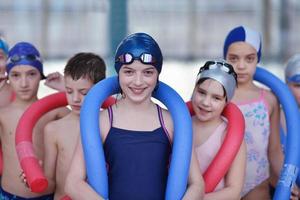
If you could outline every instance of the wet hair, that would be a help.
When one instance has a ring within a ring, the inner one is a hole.
[[[64,75],[67,76],[71,76],[72,79],[77,80],[81,78],[87,78],[93,82],[94,84],[98,82],[106,77],[106,66],[104,60],[99,56],[95,54],[82,52],[75,55],[71,58],[68,61],[65,67],[64,71]]]

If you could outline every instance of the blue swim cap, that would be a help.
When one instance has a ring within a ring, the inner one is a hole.
[[[259,33],[247,27],[243,26],[238,26],[230,31],[225,40],[224,44],[223,55],[225,60],[229,46],[233,43],[238,42],[245,42],[249,44],[255,48],[257,52],[258,62],[260,62],[261,54],[261,45],[262,47],[261,41],[261,37]]]
[[[8,51],[9,47],[7,43],[4,39],[0,37],[0,50],[1,48],[6,55],[8,54]]]
[[[13,46],[8,53],[7,67],[6,68],[8,74],[13,67],[19,65],[29,65],[39,70],[39,71],[43,80],[44,79],[46,78],[43,72],[43,66],[42,59],[41,59],[39,51],[31,44],[27,42],[20,42]]]
[[[300,54],[295,54],[295,55],[291,57],[288,61],[287,66],[286,66],[284,74],[285,74],[285,79],[287,83],[291,82],[298,83],[299,85],[300,81]]]
[[[162,68],[163,58],[160,48],[155,40],[149,35],[145,33],[135,33],[128,36],[124,39],[121,42],[117,48],[115,56],[115,69],[118,74],[123,63],[119,62],[118,59],[121,55],[123,55],[127,53],[131,54],[135,59],[140,57],[142,54],[146,53],[150,54],[154,57],[155,61],[152,65],[157,69],[158,73],[160,73]]]

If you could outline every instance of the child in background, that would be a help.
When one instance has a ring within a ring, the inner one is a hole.
[[[232,64],[237,75],[238,88],[236,90],[232,101],[238,105],[244,116],[246,124],[245,135],[245,140],[247,148],[247,162],[245,182],[242,192],[243,199],[270,199],[269,192],[269,186],[271,194],[274,189],[278,179],[283,162],[283,154],[281,149],[279,133],[279,118],[280,111],[278,101],[272,92],[261,88],[255,85],[253,81],[253,77],[258,63],[261,57],[261,39],[259,33],[244,26],[240,26],[231,30],[225,39],[224,48],[224,58],[231,64]]]
[[[227,121],[221,114],[226,105],[231,99],[233,97],[236,86],[236,74],[231,65],[222,60],[216,61],[207,61],[203,67],[201,67],[197,76],[195,88],[194,87],[192,98],[192,103],[195,114],[192,118],[193,126],[193,140],[196,156],[198,159],[200,165],[201,173],[204,173],[218,152],[223,142],[227,128]],[[245,145],[243,142],[236,156],[227,173],[217,186],[214,192],[205,194],[204,199],[207,200],[236,200],[241,198],[240,194],[243,186],[245,173],[246,161],[246,152]]]
[[[6,66],[7,56],[9,48],[8,45],[4,39],[0,37],[0,108],[7,105],[12,101],[13,97],[12,89],[7,81],[6,70]]]
[[[102,58],[92,53],[78,53],[69,60],[66,65],[64,71],[64,82],[68,103],[71,108],[71,112],[63,118],[49,123],[45,128],[45,152],[44,171],[49,183],[48,190],[53,191],[55,186],[54,200],[59,200],[66,195],[64,189],[66,177],[70,167],[71,161],[80,133],[80,123],[79,118],[81,105],[85,96],[91,87],[99,81],[105,78],[106,67]]]
[[[0,136],[3,154],[3,172],[1,182],[0,197],[3,199],[33,199],[48,200],[53,199],[53,194],[39,194],[31,192],[20,180],[19,176],[22,172],[15,147],[15,132],[19,119],[27,108],[33,103],[38,100],[37,96],[40,80],[44,78],[43,69],[43,64],[39,52],[32,44],[25,42],[18,43],[9,51],[6,69],[10,85],[16,96],[14,101],[5,107],[0,109]],[[43,130],[46,124],[53,120],[59,119],[64,116],[69,112],[67,108],[58,108],[42,116],[36,125],[33,131],[33,144],[36,155],[39,160],[43,160],[44,156],[44,137]]]
[[[295,55],[291,57],[288,61],[287,65],[284,72],[285,80],[285,81],[290,89],[295,98],[299,108],[300,104],[300,54],[295,54]],[[283,130],[284,135],[286,133],[286,124],[285,117],[283,112],[282,110],[281,117],[281,123]],[[285,144],[285,141],[282,141],[283,144]],[[282,136],[285,136],[281,138],[283,138],[286,136],[285,135]]]
[[[164,200],[168,173],[168,168],[172,149],[173,129],[172,119],[168,111],[153,103],[151,99],[152,93],[158,85],[159,72],[161,72],[163,59],[161,51],[155,40],[150,36],[144,33],[135,33],[125,38],[120,44],[117,49],[115,57],[115,68],[118,74],[122,98],[107,110],[100,111],[100,122],[101,136],[104,146],[104,152],[108,168],[109,198],[111,200],[127,199],[134,200]],[[80,141],[76,149],[66,183],[66,190],[70,197],[75,200],[90,199],[103,199],[86,183],[86,172],[81,143]],[[194,154],[192,154],[190,173],[187,190],[183,198],[189,200],[198,199],[202,199],[203,189],[203,181]]]

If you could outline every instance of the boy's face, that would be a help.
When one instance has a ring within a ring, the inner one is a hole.
[[[9,80],[10,84],[12,87],[18,98],[24,101],[29,101],[37,97],[37,94],[41,77],[40,72],[35,68],[29,65],[19,65],[12,68],[9,73]]]
[[[6,58],[7,60],[6,54],[2,51],[4,50],[0,49],[0,75],[3,74],[5,74],[6,68]]]
[[[72,112],[79,115],[80,113],[81,106],[85,96],[88,92],[90,88],[94,85],[92,81],[89,79],[82,77],[80,79],[76,80],[72,79],[72,77],[70,76],[65,76],[65,83],[67,100],[72,110]]]
[[[245,42],[235,42],[229,46],[226,57],[226,60],[233,66],[235,71],[237,74],[237,79],[238,83],[243,84],[253,80],[253,76],[255,72],[257,63],[258,62],[257,53],[254,47],[253,47],[249,44]]]
[[[297,102],[299,108],[300,106],[300,83],[291,82],[289,83],[288,84],[288,85],[292,92]]]

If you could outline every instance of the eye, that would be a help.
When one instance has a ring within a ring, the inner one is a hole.
[[[122,72],[124,72],[124,74],[128,75],[132,75],[134,73],[133,70],[127,69],[126,69]]]
[[[68,94],[72,94],[73,92],[74,91],[69,88],[66,88],[66,93]]]
[[[214,100],[219,101],[223,100],[222,99],[222,98],[218,96],[214,96]]]
[[[203,89],[199,88],[198,87],[197,91],[201,96],[202,94],[202,96],[206,94],[206,93]]]
[[[20,76],[18,75],[20,74],[15,73],[11,73],[10,76],[15,78]]]
[[[236,63],[238,60],[237,56],[229,56],[228,59],[229,62],[232,63]]]
[[[29,73],[29,76],[36,76],[38,73],[34,71],[33,71]]]
[[[153,75],[154,74],[154,70],[150,69],[152,70],[148,70],[144,71],[145,76],[148,76],[149,77]]]
[[[83,95],[83,96],[87,95],[88,91],[89,90],[82,90],[84,91],[80,91],[81,95]]]
[[[253,55],[246,57],[246,61],[249,63],[251,63],[255,60],[255,56]]]

